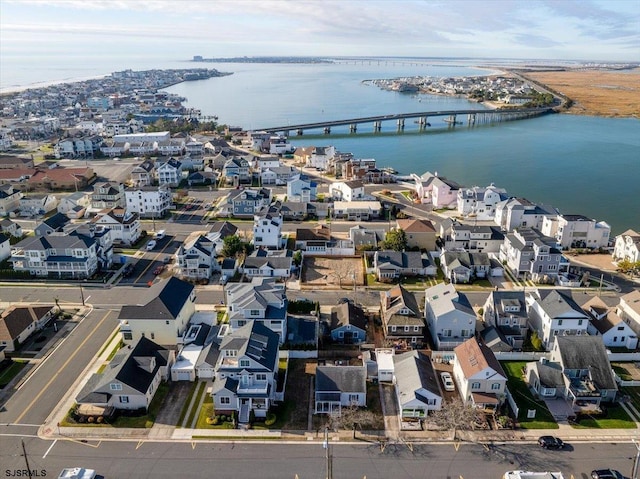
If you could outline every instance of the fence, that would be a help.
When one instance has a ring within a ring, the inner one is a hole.
[[[513,412],[514,416],[514,418],[518,419],[519,409],[508,388],[509,387],[505,387],[506,398]]]

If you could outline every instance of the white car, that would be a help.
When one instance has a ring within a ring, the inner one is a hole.
[[[157,243],[156,242],[155,240],[152,240],[147,243],[146,248],[147,251],[151,251],[155,248]]]
[[[71,468],[66,468],[62,470],[57,479],[93,479],[97,476],[95,470],[82,468],[83,467],[75,467]]]
[[[455,386],[454,382],[450,373],[446,372],[442,372],[440,376],[443,384],[446,391],[455,391]]]

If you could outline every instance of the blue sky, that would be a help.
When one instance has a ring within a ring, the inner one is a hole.
[[[373,56],[470,57],[568,60],[619,61],[640,61],[640,0],[567,1],[473,0],[161,0],[0,0],[0,56],[22,58],[65,55],[80,57],[90,55],[133,55],[168,56],[187,59],[197,54],[210,57],[281,55],[304,56]]]

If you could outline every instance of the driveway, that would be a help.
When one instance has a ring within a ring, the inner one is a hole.
[[[157,416],[154,426],[176,426],[183,407],[186,402],[192,387],[194,383],[187,381],[171,382],[171,388],[164,401]]]
[[[400,424],[398,408],[396,400],[395,389],[394,384],[379,383],[381,404],[384,417],[385,431],[387,438],[392,441],[399,441]]]

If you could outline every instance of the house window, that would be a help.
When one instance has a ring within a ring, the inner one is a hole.
[[[260,311],[258,310],[250,310],[250,315],[253,316],[258,316],[260,315]]]
[[[348,399],[350,404],[351,403],[357,403],[359,399],[359,395],[357,394],[349,394]]]
[[[582,325],[583,321],[581,318],[578,322],[578,325]]]
[[[119,396],[119,402],[122,403],[129,403],[129,397],[127,396]]]
[[[110,390],[122,390],[122,385],[117,383],[111,383],[110,386]]]
[[[230,398],[225,396],[226,397],[220,397],[220,401],[219,399],[220,404],[230,404]]]
[[[500,390],[501,388],[501,384],[499,383],[494,383],[491,385],[491,389],[494,390]]]
[[[256,381],[265,381],[267,380],[267,376],[266,373],[257,373],[255,377],[256,377]]]
[[[155,338],[155,333],[153,332],[152,331],[150,335],[152,340],[156,339]]]
[[[250,365],[250,361],[245,359],[241,360],[240,361],[240,367],[249,367]]]
[[[122,333],[123,337],[123,340],[132,340],[132,332],[128,331],[126,331]]]
[[[410,326],[405,326],[404,329],[405,332],[409,332],[410,330]]]
[[[477,390],[480,389],[481,386],[480,382],[473,382],[471,385],[471,389],[473,390]]]
[[[420,328],[419,326],[414,326],[414,332],[418,332]]]
[[[339,331],[338,334],[338,338],[342,338],[340,339],[344,338],[344,331]]]
[[[562,318],[561,320],[560,318],[558,321],[558,326],[561,326],[563,322]]]
[[[391,332],[396,332],[397,328],[394,324],[392,327],[391,325]]]

